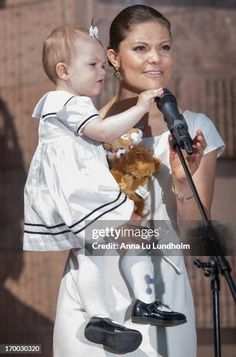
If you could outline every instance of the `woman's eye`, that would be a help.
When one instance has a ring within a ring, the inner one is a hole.
[[[138,46],[133,49],[133,50],[137,52],[140,52],[145,51],[145,46]]]
[[[169,45],[162,45],[161,49],[165,51],[169,51],[171,48],[171,46]]]

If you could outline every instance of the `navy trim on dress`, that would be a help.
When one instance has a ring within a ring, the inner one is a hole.
[[[98,207],[84,217],[72,225],[67,227],[70,228],[70,229],[74,227],[79,224],[85,220],[95,212],[117,201],[117,199],[118,201],[122,193],[121,191],[120,191],[116,199],[112,201],[102,205]]]
[[[67,226],[66,225],[65,223],[61,223],[53,226],[49,226],[41,224],[25,223],[24,224],[24,225],[29,226],[45,227],[46,228],[51,229],[63,226]]]
[[[44,232],[28,231],[24,230],[24,233],[32,234],[47,235],[53,235],[53,236],[66,233],[71,233],[71,231],[70,230],[66,230],[66,231],[51,233],[53,232],[47,233],[49,232]]]
[[[124,200],[120,203],[111,209],[108,210],[102,213],[98,216],[95,218],[90,222],[82,228],[79,230],[75,232],[72,233],[76,234],[79,233],[89,226],[90,225],[95,221],[99,219],[99,218],[105,214],[107,214],[107,213],[112,211],[118,207],[122,204],[127,200],[127,196],[125,196]]]
[[[55,112],[51,112],[53,113],[49,113],[42,115],[42,118],[45,118],[47,116],[57,115],[59,113]]]
[[[64,108],[72,98],[77,97],[75,96],[71,96],[66,102],[63,106]]]
[[[102,205],[98,207],[78,221],[72,225],[71,226],[67,226],[67,225],[63,223],[53,226],[49,226],[41,224],[37,224],[25,223],[25,226],[37,227],[41,227],[49,229],[52,229],[64,226],[68,227],[70,230],[63,231],[59,232],[46,232],[32,231],[24,230],[24,233],[32,234],[49,235],[58,235],[60,234],[72,232],[74,234],[76,234],[82,231],[91,224],[105,214],[112,211],[121,205],[127,200],[127,196],[125,194],[125,196],[122,202],[121,202],[115,206],[101,213],[90,222],[82,228],[75,232],[71,229],[74,227],[79,224],[85,220],[94,213],[100,209],[112,204],[118,200],[119,200],[120,196],[121,196],[122,192],[120,191],[116,199],[112,201]]]
[[[42,115],[42,118],[44,118],[48,116],[55,115],[59,114],[57,113],[59,112],[51,112],[53,113],[49,113]],[[64,108],[72,98],[77,97],[75,96],[71,96],[66,102],[63,106]]]
[[[84,124],[92,118],[98,116],[99,118],[99,114],[94,114],[90,116],[85,120],[84,121],[82,124],[81,123],[77,130],[77,134],[80,130],[84,125]]]

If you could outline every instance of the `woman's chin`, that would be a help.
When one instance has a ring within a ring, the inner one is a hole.
[[[139,93],[147,90],[154,89],[163,88],[164,86],[164,81],[158,80],[146,80],[139,84],[140,83],[136,83],[135,87],[133,87],[133,91],[137,93]]]
[[[146,79],[146,81],[144,81],[143,86],[145,86],[146,89],[145,90],[161,88],[165,86],[164,85],[165,82],[163,78],[149,78],[151,79]]]

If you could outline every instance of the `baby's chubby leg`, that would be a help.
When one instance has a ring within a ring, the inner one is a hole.
[[[146,303],[152,303],[155,299],[155,293],[154,284],[151,285],[150,282],[153,282],[154,275],[154,271],[152,262],[150,256],[146,255],[138,255],[133,252],[127,252],[127,254],[121,257],[121,264],[125,277],[126,277],[136,299],[138,299]]]
[[[122,354],[132,352],[138,348],[142,340],[142,336],[140,332],[136,330],[127,328],[111,320],[106,302],[105,290],[105,284],[107,283],[104,279],[106,268],[106,257],[102,256],[86,256],[82,250],[72,250],[77,259],[79,264],[79,272],[77,281],[79,293],[84,307],[90,318],[90,320],[85,328],[84,335],[90,341],[97,344],[101,344],[108,349],[111,353]]]
[[[86,256],[82,250],[77,249],[73,249],[73,252],[77,259],[79,264],[79,272],[78,277],[77,284],[82,302],[86,311],[90,317],[96,316],[110,318],[110,317],[106,302],[105,289],[105,282],[103,278],[106,270],[106,259],[104,259],[104,256]]]

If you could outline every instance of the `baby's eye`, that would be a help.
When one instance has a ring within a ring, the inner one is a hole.
[[[91,66],[96,66],[97,63],[90,63]]]

